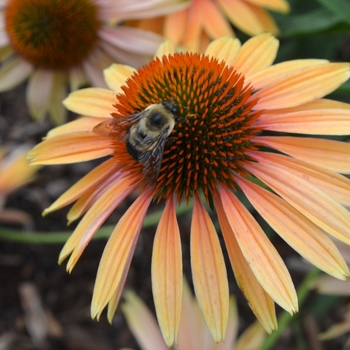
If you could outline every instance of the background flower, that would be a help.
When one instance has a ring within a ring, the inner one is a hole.
[[[175,44],[185,48],[187,50],[195,52],[204,52],[210,41],[225,35],[234,35],[230,22],[237,28],[246,34],[250,36],[256,35],[265,32],[269,32],[276,35],[279,31],[277,25],[267,10],[269,10],[285,13],[289,12],[289,5],[287,1],[283,0],[268,0],[264,1],[246,0],[191,0],[191,6],[183,10],[155,19],[145,19],[134,23],[137,27],[153,31],[173,40]]]
[[[2,10],[0,14],[0,62],[3,62],[0,72],[0,92],[7,91],[29,78],[26,96],[30,114],[36,119],[42,119],[48,111],[54,123],[60,124],[65,120],[66,112],[61,102],[67,95],[67,82],[72,91],[86,84],[105,87],[102,70],[114,62],[127,63],[137,67],[147,62],[153,55],[162,40],[158,35],[138,29],[121,26],[112,26],[107,22],[149,17],[170,12],[185,7],[187,1],[180,0],[138,1],[128,2],[128,6],[121,0],[69,0],[40,1],[28,0],[6,0],[1,2]]]
[[[311,137],[315,135],[343,135],[349,133],[350,105],[322,98],[349,78],[349,64],[310,59],[289,61],[272,66],[279,42],[268,33],[249,39],[242,47],[237,39],[223,38],[210,43],[205,56],[193,54],[173,54],[174,48],[168,43],[157,52],[162,59],[156,59],[137,71],[128,66],[114,65],[105,72],[107,84],[114,92],[102,89],[88,89],[73,93],[64,103],[70,110],[89,116],[52,130],[45,141],[29,152],[34,164],[55,164],[81,161],[112,155],[109,159],[96,168],[65,193],[44,212],[50,212],[76,201],[68,215],[69,223],[84,216],[61,252],[60,261],[71,255],[66,268],[71,271],[91,238],[114,209],[134,190],[139,189],[139,196],[120,219],[105,248],[97,275],[92,304],[92,316],[98,318],[108,303],[108,318],[112,318],[117,305],[146,212],[152,200],[166,199],[165,208],[157,229],[153,248],[152,269],[153,289],[158,320],[167,344],[173,344],[178,328],[182,276],[181,247],[175,210],[177,201],[194,199],[191,227],[191,263],[195,293],[207,324],[215,341],[222,341],[228,318],[228,293],[227,274],[221,249],[214,225],[202,201],[201,193],[207,203],[216,209],[225,243],[236,278],[254,313],[269,333],[276,328],[274,301],[291,314],[298,310],[297,299],[291,277],[282,259],[257,222],[236,196],[237,188],[241,189],[251,203],[272,228],[294,249],[319,268],[343,280],[349,273],[345,261],[324,231],[350,244],[350,215],[344,206],[349,204],[350,180],[339,173],[350,173],[349,163],[342,161],[350,156],[349,143]],[[178,107],[180,120],[171,135],[175,140],[164,152],[160,173],[155,184],[146,181],[142,165],[127,152],[125,142],[118,142],[118,133],[94,133],[94,128],[104,122],[140,111],[153,104],[165,100],[173,101]],[[270,135],[261,130],[293,134],[306,134],[310,137]],[[252,174],[272,192],[250,181]]]

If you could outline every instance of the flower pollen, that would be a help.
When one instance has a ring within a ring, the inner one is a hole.
[[[154,190],[154,196],[159,200],[175,194],[179,202],[184,198],[188,200],[202,190],[207,200],[210,204],[212,195],[216,193],[218,184],[223,183],[230,188],[234,188],[233,174],[247,175],[243,165],[251,159],[245,154],[255,148],[250,139],[259,131],[251,126],[262,112],[253,110],[257,100],[253,98],[253,87],[244,86],[244,78],[231,67],[222,62],[204,55],[185,53],[179,53],[154,60],[140,69],[128,80],[123,88],[124,94],[118,95],[118,108],[120,115],[127,115],[143,110],[152,104],[168,100],[173,102],[178,108],[177,122],[165,146],[161,168]],[[119,113],[112,116],[118,117]]]
[[[17,53],[35,66],[40,68],[57,70],[66,69],[82,62],[91,51],[98,39],[97,34],[100,24],[98,18],[97,7],[93,4],[92,0],[53,0],[49,1],[45,0],[9,0],[5,10],[5,22],[6,28],[12,47]]]

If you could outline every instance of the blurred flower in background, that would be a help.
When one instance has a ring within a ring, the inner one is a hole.
[[[222,343],[215,343],[205,323],[196,299],[192,296],[187,283],[184,283],[181,317],[177,343],[171,349],[176,350],[260,350],[263,342],[266,337],[266,333],[261,324],[257,321],[245,330],[245,332],[237,339],[239,320],[236,302],[234,297],[230,297],[229,306],[229,315],[225,338]],[[136,339],[142,350],[166,350],[170,348],[165,343],[156,320],[150,311],[140,298],[133,291],[126,291],[124,294],[125,301],[122,305],[122,310],[126,318],[129,327]]]
[[[72,91],[84,85],[106,87],[103,78],[102,70],[115,62],[126,63],[137,67],[151,60],[162,39],[159,35],[134,28],[108,25],[108,22],[119,23],[127,19],[137,19],[165,14],[182,8],[187,5],[185,0],[144,0],[134,1],[108,0],[2,0],[0,4],[2,11],[0,15],[0,60],[3,64],[0,69],[0,92],[9,90],[29,78],[26,97],[30,113],[35,119],[41,119],[48,113],[55,124],[64,123],[67,113],[61,101],[67,96],[67,83]]]
[[[267,10],[285,13],[289,12],[289,6],[288,1],[284,0],[191,0],[191,6],[183,10],[155,19],[146,19],[134,22],[134,26],[158,33],[162,35],[166,38],[172,39],[174,43],[190,51],[199,52],[204,52],[210,41],[226,35],[235,35],[231,27],[231,23],[237,28],[248,35],[253,36],[265,32],[269,32],[273,34],[277,34],[279,30],[274,20]]]
[[[29,166],[29,162],[26,157],[27,148],[19,147],[11,152],[9,152],[4,148],[0,148],[0,222],[5,223],[13,223],[23,225],[25,225],[30,219],[29,215],[17,209],[5,209],[6,200],[9,195],[34,179],[34,175],[41,166]]]
[[[248,40],[242,47],[239,40],[226,37],[212,41],[204,55],[174,52],[174,46],[168,41],[159,49],[157,58],[138,70],[128,66],[114,65],[105,71],[106,82],[111,90],[92,88],[74,92],[65,101],[66,108],[85,116],[49,132],[46,139],[29,153],[33,164],[55,164],[79,162],[106,156],[111,156],[68,190],[46,210],[45,214],[75,202],[68,214],[69,223],[84,216],[64,247],[59,258],[60,263],[70,255],[66,270],[71,271],[89,242],[108,216],[132,191],[137,190],[139,195],[117,224],[108,241],[100,261],[92,301],[92,317],[98,318],[108,304],[108,318],[112,320],[122,291],[144,218],[151,202],[165,199],[165,206],[154,240],[152,263],[152,287],[158,320],[167,345],[174,344],[179,324],[182,287],[182,255],[179,229],[176,216],[177,203],[194,200],[191,228],[191,264],[195,293],[200,307],[215,342],[223,341],[228,318],[229,302],[227,274],[224,259],[216,230],[203,201],[216,210],[228,254],[237,280],[254,313],[269,333],[277,328],[274,301],[291,314],[298,310],[297,297],[291,277],[282,259],[253,216],[235,195],[240,188],[256,210],[279,235],[302,256],[324,271],[340,279],[345,279],[349,272],[344,260],[334,244],[324,231],[350,245],[350,214],[344,207],[350,205],[350,181],[340,173],[349,174],[350,144],[313,136],[350,134],[350,105],[322,98],[336,89],[350,77],[349,63],[331,63],[326,60],[309,59],[288,61],[273,65],[279,45],[278,40],[269,34],[262,34]],[[166,100],[176,104],[178,121],[165,148],[159,174],[154,182],[149,180],[142,164],[130,155],[122,136],[131,124],[122,129],[112,129],[117,119],[144,110],[149,106]],[[98,132],[102,124],[111,127],[105,134]]]

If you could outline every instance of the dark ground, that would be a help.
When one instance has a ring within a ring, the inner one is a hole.
[[[87,248],[71,275],[66,273],[64,265],[59,266],[56,261],[63,244],[52,245],[28,244],[0,241],[0,350],[50,349],[55,350],[114,350],[124,347],[139,349],[137,344],[127,327],[119,309],[116,314],[113,325],[108,324],[104,313],[99,323],[90,319],[90,304],[96,271],[106,240],[95,240]],[[67,230],[65,216],[68,210],[64,209],[43,218],[40,213],[64,191],[90,170],[94,166],[93,162],[73,165],[49,166],[40,170],[36,181],[8,197],[6,207],[24,210],[32,216],[33,222],[26,230],[37,232],[51,232]],[[38,123],[32,121],[27,114],[24,96],[25,86],[21,86],[14,90],[0,95],[0,131],[1,145],[13,146],[27,144],[35,146],[52,126],[48,120]],[[345,302],[338,303],[326,316],[317,319],[312,314],[308,306],[315,298],[312,294],[299,315],[300,319],[295,326],[284,333],[274,349],[341,349],[346,337],[334,341],[321,344],[316,340],[316,334],[326,329],[334,322],[339,322],[345,310]],[[134,289],[143,300],[152,308],[150,268],[152,245],[155,228],[143,230],[128,276],[126,287]],[[237,296],[240,314],[240,330],[244,329],[253,322],[254,318],[235,282],[227,263],[231,290]],[[186,275],[190,280],[189,247],[190,214],[182,216],[179,220],[183,241],[184,269]],[[273,240],[284,259],[289,259],[297,257],[296,253],[274,236]],[[107,223],[115,224],[132,199],[130,199],[112,214]],[[303,273],[292,269],[291,274],[297,285],[303,277]],[[304,347],[296,340],[301,337]],[[16,229],[24,228],[11,226]]]

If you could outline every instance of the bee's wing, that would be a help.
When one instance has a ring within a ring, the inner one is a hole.
[[[130,128],[130,127],[141,119],[144,111],[127,116],[124,116],[116,118],[111,119],[100,123],[93,128],[93,132],[100,135],[116,137],[120,141],[125,141]]]
[[[143,168],[146,178],[151,179],[152,181],[157,179],[161,166],[163,155],[165,145],[167,138],[167,133],[163,132],[147,147],[148,151],[141,153],[137,160],[143,164]]]

